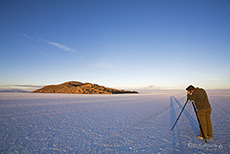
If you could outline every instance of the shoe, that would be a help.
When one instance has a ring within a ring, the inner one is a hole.
[[[213,137],[206,136],[208,137],[206,138],[212,141],[213,139]]]
[[[204,137],[199,135],[197,137],[200,139],[204,139]]]

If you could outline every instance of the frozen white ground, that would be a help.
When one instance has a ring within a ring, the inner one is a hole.
[[[191,104],[188,104],[173,131],[170,130],[186,100],[185,91],[181,92],[174,92],[154,92],[150,94],[106,95],[79,95],[57,94],[42,94],[20,93],[0,93],[0,153],[99,153],[189,153],[229,153],[230,147],[230,91],[212,91],[208,92],[210,101],[213,109],[212,117],[214,141],[208,141],[208,144],[196,137],[199,133],[198,124]]]

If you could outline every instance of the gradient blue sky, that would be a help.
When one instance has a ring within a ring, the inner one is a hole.
[[[97,83],[108,87],[130,89],[184,89],[190,84],[208,89],[230,89],[230,0],[224,0],[121,0],[19,0],[0,0],[0,69],[1,73],[0,82],[0,88],[4,89],[16,87],[27,88],[31,85],[38,85],[57,84],[68,81],[76,81]]]

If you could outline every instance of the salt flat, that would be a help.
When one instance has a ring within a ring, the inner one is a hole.
[[[208,141],[208,144],[196,137],[199,133],[199,127],[191,104],[188,104],[173,131],[170,130],[183,106],[186,100],[186,91],[156,91],[150,94],[96,95],[50,94],[14,93],[0,93],[0,153],[227,153],[230,149],[230,133],[229,129],[230,123],[230,115],[229,111],[230,105],[230,91],[208,91],[209,98],[212,108],[212,117],[214,141]]]

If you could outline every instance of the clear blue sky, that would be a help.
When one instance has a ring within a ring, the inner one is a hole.
[[[0,0],[0,88],[11,88],[17,85],[21,87],[28,87],[31,85],[39,85],[56,84],[72,80],[84,82],[90,82],[114,88],[135,89],[139,88],[160,89],[184,89],[190,84],[208,89],[230,89],[230,0],[224,0],[121,0],[19,0]]]

